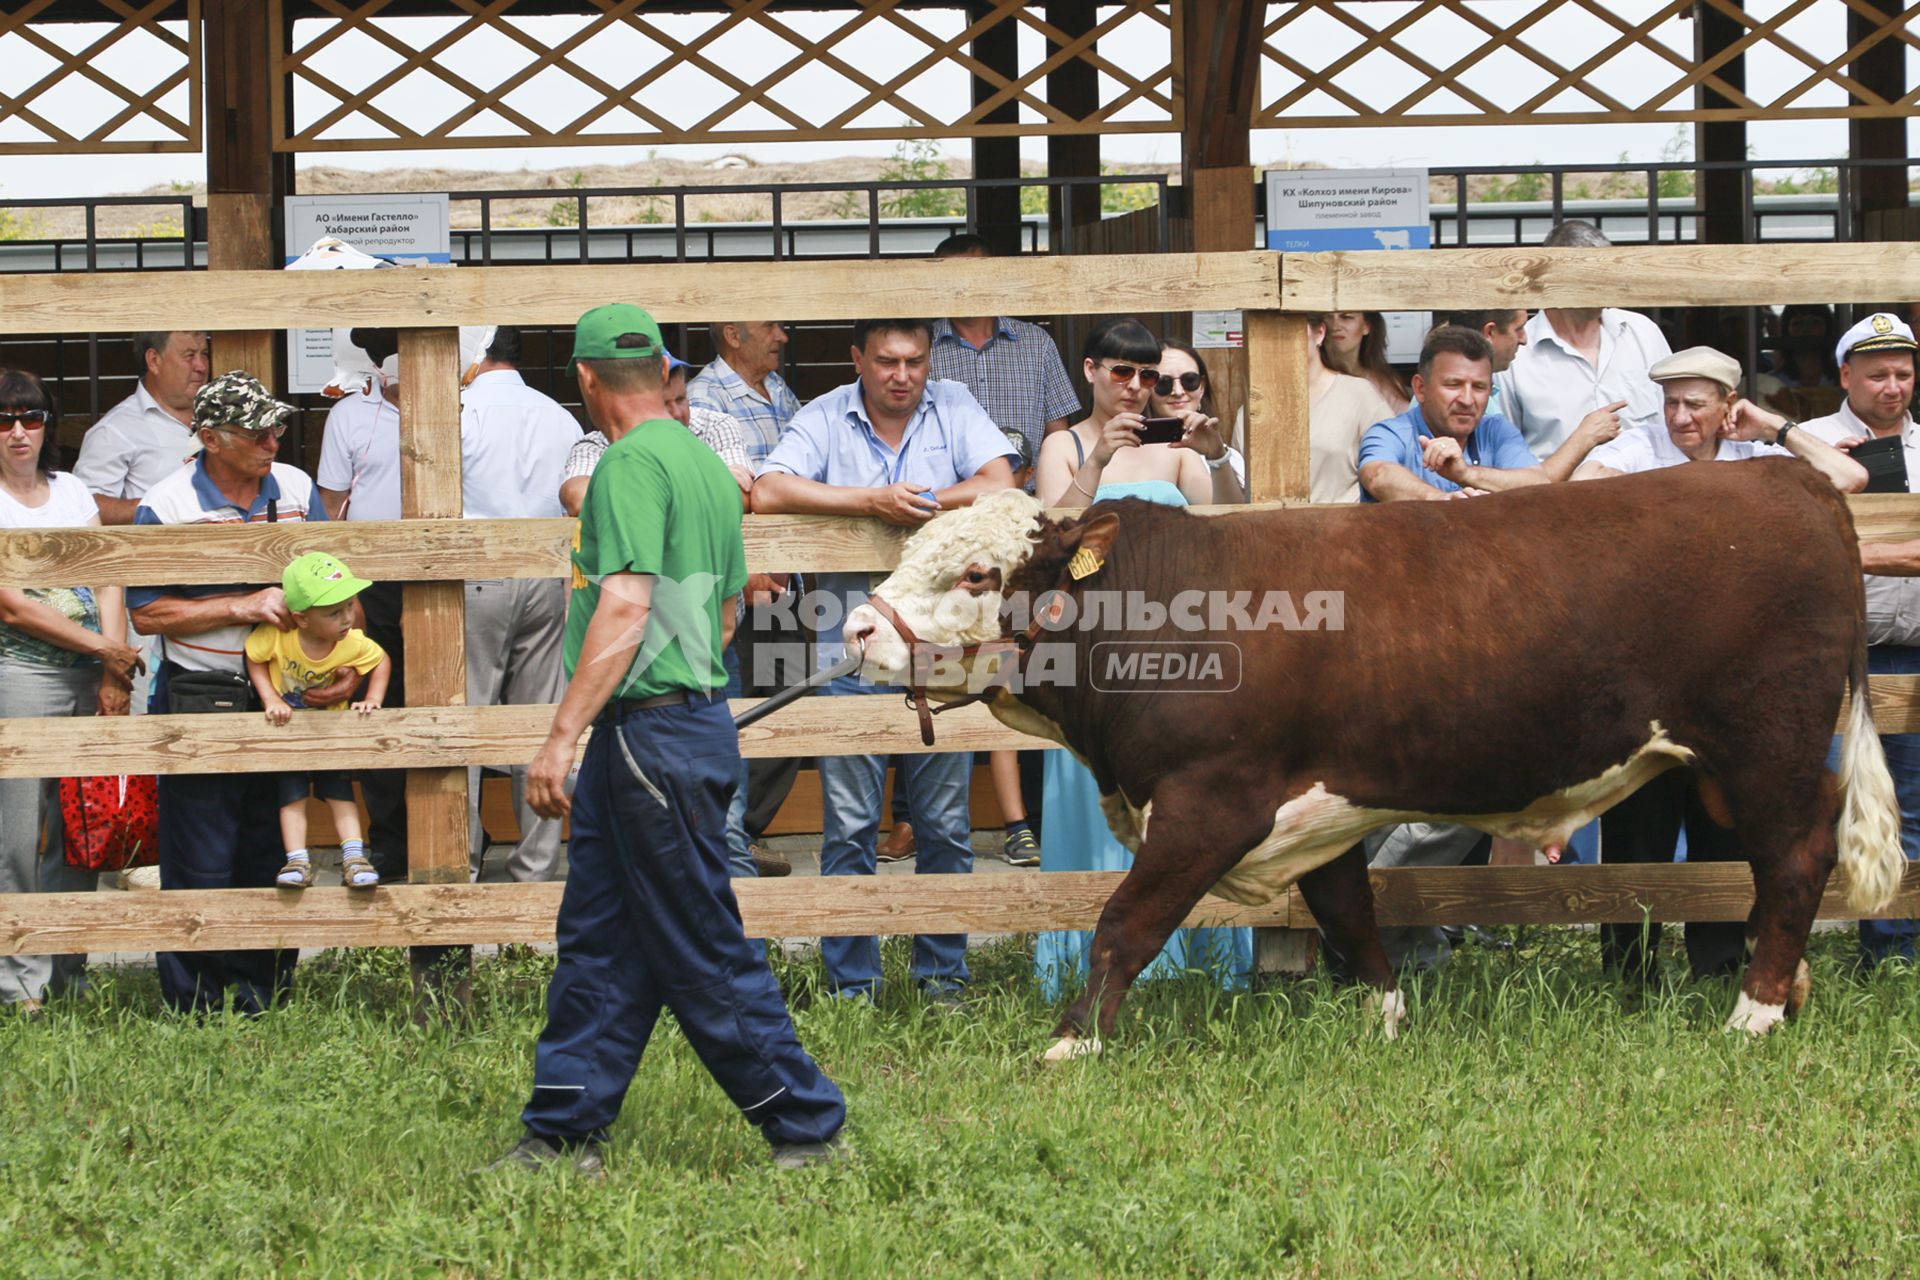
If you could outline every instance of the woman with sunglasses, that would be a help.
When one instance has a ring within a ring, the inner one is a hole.
[[[1372,383],[1392,409],[1392,416],[1405,412],[1411,402],[1408,390],[1388,361],[1386,353],[1386,320],[1381,312],[1333,312],[1326,315],[1326,337],[1320,348],[1321,359],[1336,372],[1363,378]]]
[[[1137,435],[1160,379],[1163,346],[1138,320],[1122,319],[1102,323],[1089,335],[1083,354],[1083,374],[1092,386],[1093,411],[1086,419],[1044,439],[1035,491],[1045,506],[1084,506],[1094,501],[1132,497],[1173,506],[1245,502],[1244,490],[1234,474],[1217,420],[1200,412],[1196,402],[1179,415],[1184,419],[1184,437],[1175,444],[1141,444]],[[1132,854],[1112,836],[1101,807],[1099,789],[1091,773],[1064,750],[1046,751],[1042,811],[1046,820],[1041,871],[1125,870],[1132,865]],[[1252,937],[1249,929],[1180,929],[1136,981],[1206,969],[1227,986],[1243,986],[1252,969]],[[1064,987],[1086,977],[1090,931],[1055,931],[1038,936],[1035,966],[1046,998],[1057,1001]]]
[[[1218,420],[1199,411],[1197,402],[1174,416],[1183,419],[1183,437],[1173,444],[1142,444],[1139,437],[1142,422],[1151,414],[1151,399],[1160,382],[1161,343],[1135,319],[1104,321],[1090,333],[1083,352],[1083,374],[1092,388],[1093,412],[1070,428],[1045,437],[1036,471],[1036,495],[1048,506],[1085,506],[1100,496],[1139,496],[1184,504],[1225,504],[1245,502],[1245,491],[1234,472]],[[1167,485],[1165,490],[1131,491],[1147,485]]]
[[[47,588],[0,588],[0,719],[127,714],[133,677],[142,666],[138,650],[123,642],[128,630],[121,587],[64,586]],[[0,370],[0,530],[63,528],[100,524],[99,511],[87,486],[69,473],[52,471],[52,435],[56,419],[42,380],[29,372]],[[66,865],[63,828],[52,779],[0,778],[0,893],[72,892],[92,889],[92,876]],[[80,985],[85,956],[0,956],[0,1002],[28,1016],[38,1015],[43,999]],[[40,848],[43,824],[48,832],[44,853]]]

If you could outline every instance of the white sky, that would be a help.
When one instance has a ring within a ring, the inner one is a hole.
[[[1298,129],[1255,133],[1254,161],[1317,162],[1340,167],[1603,163],[1658,160],[1679,126],[1667,125],[1546,125],[1505,128]],[[47,157],[10,156],[0,197],[81,196],[130,192],[205,176],[200,155]],[[379,168],[422,165],[495,170],[509,187],[511,171],[646,160],[647,147],[568,147],[306,154],[298,164]],[[1820,158],[1846,154],[1845,122],[1829,120],[1749,125],[1749,146],[1761,158]],[[632,30],[617,28],[583,47],[578,61],[613,84],[624,83],[673,53]],[[646,106],[677,121],[695,121],[725,103],[729,91],[693,66],[680,65],[643,96]],[[910,64],[928,45],[898,27],[876,21],[834,44],[836,53],[873,74]],[[714,44],[708,54],[742,79],[757,80],[795,56],[795,47],[775,34],[747,24]],[[509,104],[551,127],[600,100],[598,93],[550,68],[508,97]],[[443,65],[487,88],[528,62],[528,50],[499,33],[483,33],[452,47]],[[1591,15],[1565,5],[1532,27],[1528,39],[1565,66],[1584,60],[1606,34]],[[704,159],[736,151],[766,161],[889,153],[892,141],[837,144],[736,144],[657,148],[661,157]],[[1547,83],[1545,72],[1510,53],[1499,53],[1462,79],[1503,106],[1524,100]],[[1139,15],[1100,42],[1100,55],[1129,70],[1166,66],[1170,53],[1167,31]],[[1302,64],[1324,67],[1358,42],[1354,32],[1316,11],[1289,28],[1281,47]],[[1424,83],[1412,70],[1377,50],[1343,74],[1339,85],[1371,102],[1392,102]],[[393,52],[355,33],[317,55],[316,65],[349,88],[368,83],[396,61]],[[434,122],[463,100],[459,93],[428,73],[416,72],[377,102],[402,119]],[[1646,50],[1631,50],[1593,74],[1599,88],[1631,103],[1672,76],[1670,65]],[[856,96],[848,82],[828,68],[807,65],[774,92],[797,111],[833,110]],[[1443,12],[1422,20],[1407,43],[1441,67],[1469,53],[1482,38],[1457,17]],[[1843,0],[1819,0],[1782,30],[1821,59],[1844,50]],[[108,49],[92,65],[130,85],[147,86],[178,58],[137,42]],[[76,79],[34,104],[63,120],[102,119],[114,109],[113,97]],[[965,71],[949,65],[934,68],[902,90],[905,97],[944,112],[967,93]],[[1102,141],[1107,163],[1179,160],[1177,135],[1113,135]],[[1771,87],[1804,79],[1809,68],[1776,49],[1759,48],[1747,60],[1748,84]],[[0,64],[9,66],[9,89],[17,92],[53,65],[46,55],[10,35],[0,39]],[[542,47],[559,43],[585,19],[563,17],[523,19],[519,28]],[[1519,21],[1538,7],[1538,0],[1471,0],[1477,12],[1498,24]],[[785,18],[804,39],[822,39],[853,15],[798,12]],[[389,25],[406,44],[423,44],[452,26],[447,19],[405,19]],[[671,39],[693,40],[713,19],[667,15],[654,19]],[[305,122],[332,105],[326,94],[303,83],[296,88],[295,119]],[[958,10],[911,15],[930,36],[943,37],[961,30]],[[1402,0],[1384,0],[1354,9],[1383,26],[1413,7]],[[1674,19],[1655,31],[1675,51],[1690,49],[1692,24]],[[1610,0],[1610,8],[1630,20],[1651,12],[1659,0]],[[1021,29],[1020,64],[1031,65],[1043,54],[1039,34]],[[54,28],[68,47],[98,37],[101,27]],[[860,119],[883,127],[903,122],[899,108],[885,106]],[[1269,61],[1263,70],[1268,87],[1294,83],[1286,70]],[[774,118],[756,106],[733,117],[735,125],[752,126]],[[1764,19],[1787,0],[1747,0],[1747,11]],[[32,132],[11,120],[0,125],[0,147]],[[1834,106],[1845,97],[1828,85],[1805,101]],[[323,26],[302,22],[295,43],[313,40]],[[1022,154],[1043,159],[1044,140],[1027,139]],[[165,101],[170,110],[185,114],[184,88]],[[948,154],[967,155],[966,140],[942,141]],[[645,127],[632,117],[606,121],[609,128]],[[1461,109],[1441,95],[1429,100],[1434,109]],[[1910,82],[1920,54],[1908,49]],[[1301,105],[1325,111],[1325,98]]]

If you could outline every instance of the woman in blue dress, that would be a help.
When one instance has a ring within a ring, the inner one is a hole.
[[[1081,507],[1098,500],[1129,497],[1173,505],[1238,503],[1247,500],[1215,420],[1193,409],[1177,415],[1185,419],[1185,436],[1175,444],[1141,444],[1138,433],[1160,379],[1161,342],[1135,319],[1105,321],[1091,332],[1083,352],[1083,375],[1091,385],[1092,414],[1070,428],[1045,437],[1037,466],[1036,493],[1047,507]],[[1064,749],[1046,752],[1042,812],[1045,820],[1042,871],[1127,870],[1134,856],[1113,837],[1101,809],[1097,785],[1089,770]],[[1203,969],[1231,988],[1243,986],[1252,968],[1251,929],[1180,929],[1136,982]],[[1058,1001],[1064,989],[1085,981],[1090,931],[1054,931],[1039,935],[1035,965],[1046,999]]]

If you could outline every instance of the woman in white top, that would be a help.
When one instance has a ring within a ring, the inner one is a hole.
[[[1405,410],[1395,410],[1371,380],[1336,371],[1321,357],[1330,331],[1326,315],[1312,317],[1308,333],[1317,354],[1309,361],[1310,427],[1310,498],[1315,503],[1357,503],[1361,496],[1357,472],[1358,450],[1361,437],[1370,426],[1393,417]]]
[[[132,678],[142,665],[138,650],[124,643],[126,620],[122,587],[69,586],[46,588],[0,588],[0,719],[128,713]],[[86,485],[68,473],[51,471],[49,441],[55,424],[50,399],[41,380],[28,372],[0,371],[0,530],[60,528],[100,524],[99,511]],[[66,866],[63,829],[51,779],[0,778],[0,893],[79,891],[92,888],[91,876]],[[0,1003],[16,1004],[27,1014],[36,1014],[43,999],[79,982],[85,957],[0,956]],[[44,853],[38,849],[43,822],[50,832]]]
[[[1326,314],[1326,333],[1320,356],[1335,371],[1368,379],[1390,406],[1394,415],[1405,412],[1411,402],[1407,389],[1389,363],[1386,354],[1386,319],[1380,312],[1332,312]]]

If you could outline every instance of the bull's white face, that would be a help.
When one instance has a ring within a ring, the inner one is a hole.
[[[1043,511],[1037,500],[1016,489],[992,493],[970,506],[941,514],[906,541],[898,568],[873,592],[891,605],[923,644],[960,648],[993,640],[1003,633],[1001,613],[1007,579],[1032,553],[1031,537]],[[891,623],[866,604],[851,611],[843,630],[848,646],[866,645],[862,674],[877,682],[906,683],[911,667],[910,649]]]

